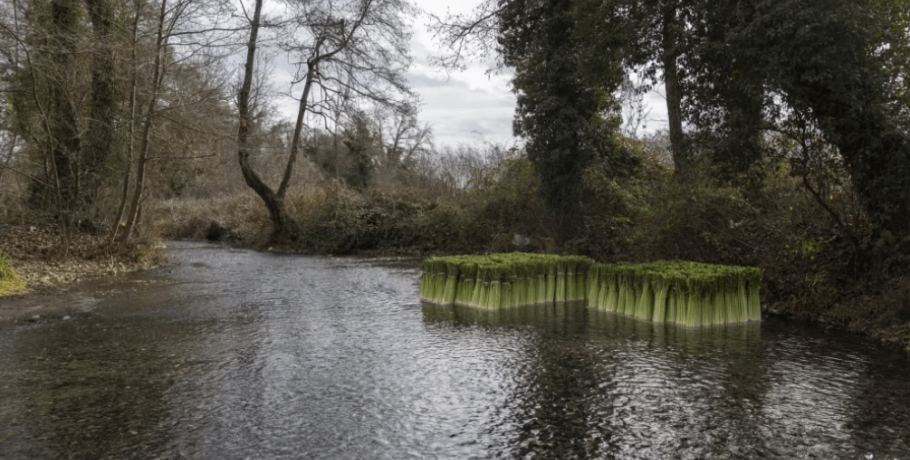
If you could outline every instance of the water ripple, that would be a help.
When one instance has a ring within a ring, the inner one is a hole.
[[[9,458],[358,458],[370,459],[569,458],[783,458],[910,458],[910,384],[910,361],[905,354],[882,349],[853,337],[773,320],[763,324],[695,330],[645,323],[576,305],[487,311],[418,304],[416,265],[343,259],[283,256],[182,243],[175,254],[182,262],[169,273],[147,273],[148,283],[112,282],[92,316],[22,327],[0,323],[0,453]]]

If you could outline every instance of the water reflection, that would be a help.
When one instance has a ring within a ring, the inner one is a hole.
[[[279,256],[185,243],[175,255],[183,262],[171,270],[108,281],[94,293],[99,303],[93,313],[67,320],[21,325],[0,322],[0,457],[7,458],[560,458],[865,458],[909,458],[910,366],[907,357],[845,335],[773,320],[761,324],[695,329],[639,321],[573,304],[496,311],[419,305],[417,298],[418,271],[410,266],[381,266],[356,260]]]
[[[758,458],[855,458],[870,455],[909,455],[904,439],[910,432],[898,418],[908,416],[906,406],[884,408],[880,403],[858,409],[857,404],[910,398],[910,388],[895,375],[909,376],[905,357],[897,353],[897,362],[873,376],[869,346],[848,338],[844,347],[819,338],[820,329],[787,326],[772,319],[764,328],[758,323],[697,328],[652,323],[580,306],[541,305],[501,311],[424,304],[424,321],[464,326],[527,328],[535,333],[535,347],[528,354],[525,381],[518,384],[521,428],[511,442],[516,456],[542,458]],[[880,379],[891,375],[883,389]],[[876,396],[862,395],[862,389]]]

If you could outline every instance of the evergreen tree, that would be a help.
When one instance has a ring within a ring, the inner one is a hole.
[[[374,136],[366,116],[362,114],[355,114],[344,132],[344,144],[347,148],[350,166],[347,170],[344,178],[348,185],[361,192],[367,188],[372,177],[374,168],[373,161],[373,152],[375,144]]]
[[[514,90],[517,94],[517,108],[513,127],[515,134],[525,138],[527,153],[542,181],[541,191],[548,204],[562,216],[565,231],[580,209],[583,171],[595,159],[603,159],[614,173],[627,173],[635,164],[633,157],[619,145],[617,132],[619,121],[615,115],[616,101],[613,95],[621,82],[622,75],[611,55],[602,53],[599,58],[588,61],[580,44],[584,36],[598,32],[588,27],[579,27],[578,17],[582,12],[572,0],[514,0],[503,3],[499,14],[501,29],[498,41],[505,64],[515,68]]]

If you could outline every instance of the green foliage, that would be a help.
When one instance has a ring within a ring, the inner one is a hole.
[[[664,171],[618,180],[606,180],[592,170],[586,177],[587,199],[585,223],[594,243],[591,254],[600,258],[639,261],[667,258],[682,258],[720,263],[737,262],[735,258],[728,258],[729,247],[720,247],[695,237],[708,231],[715,232],[717,228],[726,229],[730,224],[730,220],[739,221],[753,213],[739,188],[721,185],[710,179],[708,171],[697,165],[690,165],[692,176],[686,181],[675,180],[671,171]]]
[[[546,0],[542,2],[518,0],[505,3],[500,11],[501,31],[498,42],[506,64],[515,67],[516,74],[513,84],[517,97],[514,133],[527,139],[526,150],[541,180],[540,192],[550,207],[563,216],[576,216],[581,204],[581,179],[585,168],[596,158],[605,158],[615,174],[625,172],[634,165],[634,158],[623,149],[616,136],[619,120],[609,114],[616,104],[612,97],[621,79],[621,72],[606,72],[617,67],[601,61],[594,72],[579,44],[590,31],[577,29],[579,11],[572,0]],[[608,55],[600,51],[597,56]]]
[[[540,216],[543,207],[539,194],[541,182],[536,173],[536,169],[529,160],[522,158],[506,160],[499,169],[500,173],[497,181],[491,184],[475,195],[476,202],[480,207],[477,211],[479,220],[495,223],[496,227],[492,231],[503,233],[530,233]]]
[[[10,265],[9,261],[3,255],[2,251],[0,251],[0,296],[8,295],[17,292],[25,290],[25,282],[18,276]]]
[[[730,134],[732,139],[753,139],[747,133],[762,125],[778,129],[798,122],[800,129],[816,129],[825,141],[836,148],[843,159],[860,201],[877,229],[902,237],[910,233],[910,154],[905,82],[907,75],[909,22],[904,0],[792,0],[782,1],[716,2],[704,0],[695,8],[700,18],[687,64],[692,73],[689,104],[690,121],[702,131]],[[727,149],[726,162],[742,166],[756,161],[753,150],[742,148]]]
[[[819,237],[817,238],[809,238],[801,239],[789,238],[787,243],[784,248],[792,254],[810,258],[810,260],[815,260],[815,255],[820,252],[824,238]]]
[[[354,116],[349,126],[344,129],[344,144],[347,148],[351,163],[351,167],[346,171],[345,179],[352,188],[358,191],[364,191],[368,186],[374,170],[373,161],[373,150],[374,143],[373,134],[368,124],[367,118],[358,114]]]

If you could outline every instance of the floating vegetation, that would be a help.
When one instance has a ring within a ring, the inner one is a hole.
[[[627,264],[595,265],[588,277],[588,287],[589,307],[622,314],[644,320],[679,324],[692,327],[720,324],[739,323],[760,320],[759,294],[762,272],[757,268],[706,264],[681,261],[663,261],[638,265]]]
[[[0,296],[4,296],[16,292],[25,290],[25,283],[15,272],[10,265],[9,261],[4,257],[2,251],[0,251]]]
[[[759,293],[762,271],[757,268],[715,265],[681,261],[664,261],[645,264],[596,264],[589,258],[581,256],[565,256],[519,253],[428,258],[424,261],[420,295],[422,300],[439,305],[455,305],[488,309],[499,309],[532,305],[586,302],[590,307],[657,323],[673,323],[691,327],[760,321]]]
[[[458,305],[492,309],[561,302],[584,301],[584,296],[588,269],[594,265],[594,260],[581,256],[566,256],[520,253],[507,253],[478,256],[460,256],[431,258],[424,260],[420,294],[422,300],[441,305]]]

